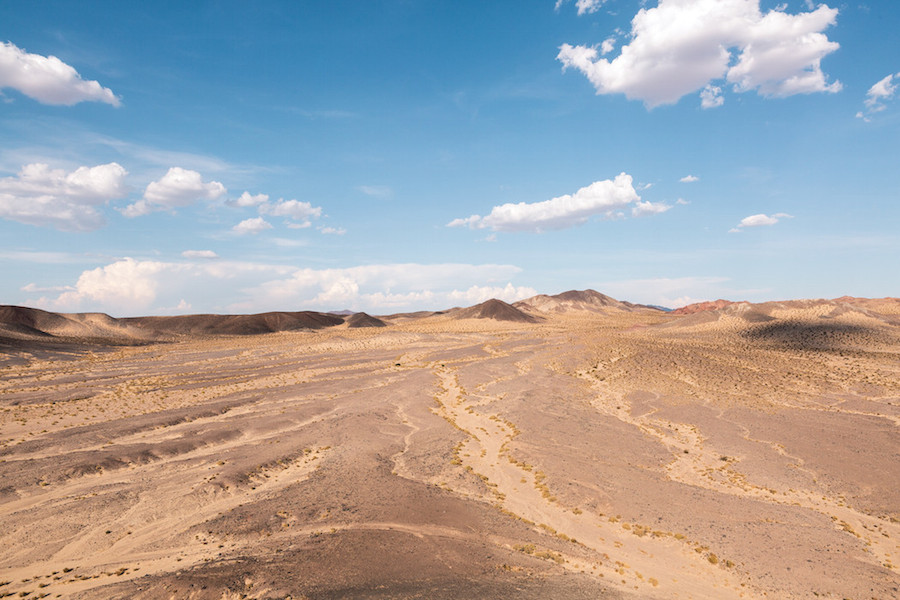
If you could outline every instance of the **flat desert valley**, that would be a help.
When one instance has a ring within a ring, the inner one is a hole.
[[[197,333],[199,318],[117,320],[101,315],[62,315],[6,306],[0,345],[0,597],[51,598],[335,599],[339,598],[710,599],[900,599],[900,301],[853,299],[710,305],[675,314],[617,302],[594,292],[572,292],[509,305],[495,301],[467,309],[377,318],[312,316],[289,312]]]

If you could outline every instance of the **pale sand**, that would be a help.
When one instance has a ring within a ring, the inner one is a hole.
[[[23,356],[0,372],[0,596],[104,598],[745,598],[895,598],[900,596],[900,350],[897,324],[866,311],[835,312],[815,305],[757,308],[776,321],[744,316],[734,307],[713,319],[680,320],[648,311],[549,315],[537,324],[429,317],[375,329],[346,329],[221,338],[78,353],[61,360]]]

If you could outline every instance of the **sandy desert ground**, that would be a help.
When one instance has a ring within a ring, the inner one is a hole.
[[[829,301],[757,305],[737,304],[679,317],[649,310],[531,310],[537,322],[434,316],[393,320],[383,327],[192,338],[134,346],[58,346],[0,352],[0,598],[429,598],[892,599],[900,595],[900,304]]]

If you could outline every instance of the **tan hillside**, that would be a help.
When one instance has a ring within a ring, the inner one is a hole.
[[[624,311],[629,312],[640,309],[653,310],[646,307],[626,302],[622,302],[593,290],[588,289],[583,291],[569,291],[551,296],[542,294],[516,302],[513,306],[525,310],[532,310],[544,313],[560,313],[584,311],[594,312]]]

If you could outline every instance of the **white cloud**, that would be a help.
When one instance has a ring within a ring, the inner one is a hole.
[[[771,226],[777,224],[781,218],[792,218],[792,216],[786,213],[777,213],[769,217],[767,214],[757,214],[746,217],[741,220],[737,227],[730,230],[730,232],[738,232],[740,229],[750,227]]]
[[[12,88],[44,104],[57,105],[73,105],[83,101],[98,101],[116,106],[120,106],[120,101],[110,89],[102,87],[97,81],[88,81],[83,79],[74,68],[55,57],[28,53],[10,42],[0,44],[0,91],[4,88]]]
[[[290,272],[291,267],[227,261],[169,262],[123,258],[105,266],[84,271],[79,277],[73,290],[64,292],[55,298],[44,298],[38,303],[48,309],[70,311],[102,311],[114,314],[140,315],[175,311],[182,302],[187,306],[195,304],[192,297],[203,299],[208,309],[235,292],[236,286],[285,275]]]
[[[757,214],[743,218],[738,226],[741,227],[771,226],[778,222],[777,218],[768,216],[764,214]]]
[[[580,16],[586,14],[596,13],[605,1],[606,0],[576,0],[576,4],[577,14]]]
[[[611,37],[604,40],[601,45],[601,55],[605,55],[611,53],[615,48],[616,37]]]
[[[883,111],[887,108],[885,102],[893,98],[900,82],[900,73],[888,75],[874,84],[868,91],[864,101],[865,111],[861,111],[856,114],[857,118],[861,118],[868,122],[873,114]]]
[[[214,259],[219,258],[218,254],[213,251],[209,250],[186,250],[181,253],[182,256],[186,258],[193,259],[197,258],[204,259]]]
[[[262,205],[267,203],[269,199],[269,195],[263,194],[251,195],[248,191],[244,191],[239,198],[233,201],[233,204],[240,207],[249,207]]]
[[[562,45],[557,57],[564,69],[575,68],[584,74],[594,86],[598,94],[625,94],[627,98],[642,100],[648,108],[677,102],[683,95],[703,89],[702,101],[705,108],[721,105],[722,99],[712,82],[724,79],[739,92],[755,90],[765,97],[780,97],[803,93],[836,92],[842,88],[840,82],[828,83],[820,67],[821,59],[840,47],[821,32],[835,22],[838,11],[823,4],[810,12],[791,15],[777,10],[761,13],[758,0],[660,0],[658,7],[640,10],[632,20],[632,39],[613,60],[598,57],[597,47]]]
[[[304,201],[279,199],[276,203],[268,203],[260,204],[258,209],[260,214],[275,216],[286,217],[292,219],[297,222],[289,225],[292,228],[305,228],[311,226],[310,219],[319,218],[322,213],[322,208],[312,206],[311,203]]]
[[[319,229],[322,234],[331,235],[344,235],[347,231],[343,228],[323,227]]]
[[[356,189],[364,194],[375,197],[384,198],[389,197],[393,195],[393,189],[387,186],[373,185],[359,185]]]
[[[250,234],[255,235],[260,233],[265,230],[274,228],[273,226],[267,222],[261,217],[256,217],[243,220],[232,228],[234,232],[240,235]]]
[[[131,258],[126,258],[112,264],[83,272],[76,283],[74,291],[67,291],[60,295],[53,304],[60,308],[81,306],[85,301],[97,306],[122,310],[135,308],[139,309],[149,306],[156,297],[161,282],[158,276],[165,270],[178,269],[175,265],[154,261],[137,261]]]
[[[639,201],[632,207],[632,216],[637,217],[649,216],[666,212],[673,207],[664,203],[655,203]]]
[[[473,215],[467,218],[458,218],[447,224],[451,227],[467,226],[473,229],[489,228],[494,231],[523,231],[538,232],[569,228],[584,223],[594,215],[609,219],[621,216],[620,211],[633,203],[632,215],[639,216],[667,211],[668,205],[643,202],[633,187],[632,176],[622,172],[612,180],[598,181],[571,194],[536,203],[511,203],[495,206],[488,216]]]
[[[724,105],[724,96],[722,96],[722,88],[708,84],[703,89],[700,94],[701,100],[701,108],[706,109],[715,108]]]
[[[408,310],[444,309],[458,304],[473,304],[495,296],[511,302],[534,294],[533,288],[512,285],[510,279],[520,272],[519,268],[509,265],[435,264],[382,264],[333,269],[312,269],[286,265],[219,260],[215,261],[202,260],[178,263],[124,258],[108,265],[84,271],[74,286],[64,289],[56,298],[44,298],[39,303],[50,309],[70,311],[102,311],[135,315],[177,311],[180,303],[202,312],[260,312],[268,310],[333,310],[341,307],[380,313]]]
[[[700,178],[691,174],[690,174],[681,178],[679,181],[683,183],[691,183],[699,181]]]
[[[16,176],[0,179],[0,217],[31,225],[48,226],[67,231],[89,231],[103,227],[105,220],[97,208],[112,200],[125,197],[129,191],[124,181],[127,172],[120,164],[112,163],[91,167],[83,166],[69,173],[61,169],[52,169],[46,164],[37,163],[24,166]]]
[[[149,184],[144,193],[143,199],[125,208],[122,212],[126,217],[133,217],[142,216],[158,210],[173,210],[178,207],[187,206],[197,201],[206,199],[211,200],[217,199],[227,193],[225,186],[216,181],[204,182],[201,174],[195,171],[172,166],[162,178]]]
[[[607,0],[576,0],[575,6],[576,4],[577,14],[580,16],[597,12],[606,1]],[[554,9],[558,11],[567,0],[557,0]]]

